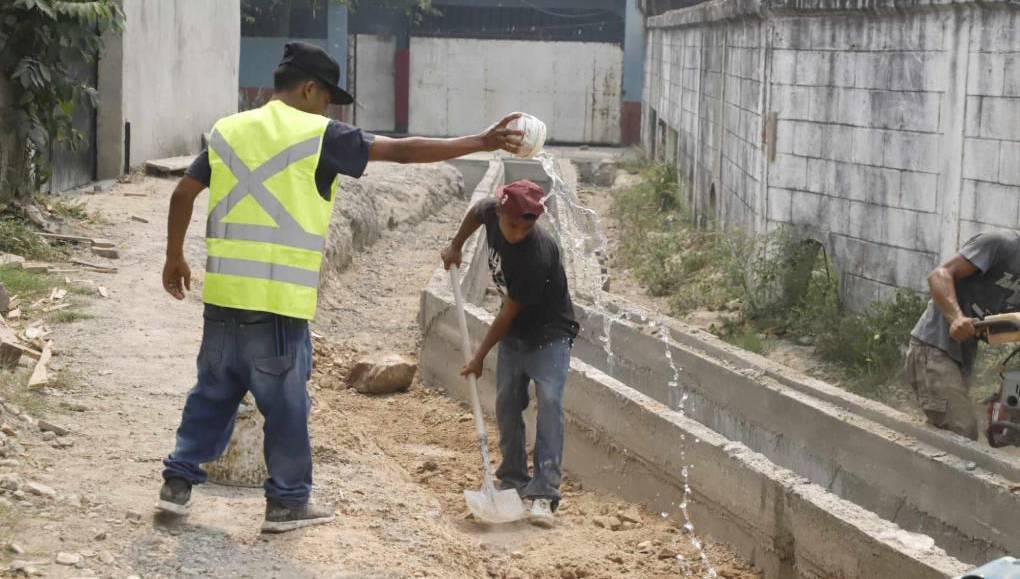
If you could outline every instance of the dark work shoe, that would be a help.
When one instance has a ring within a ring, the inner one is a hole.
[[[180,478],[170,478],[165,481],[160,491],[159,501],[157,506],[160,510],[177,515],[184,515],[188,514],[192,485],[185,480]]]
[[[309,526],[327,523],[335,519],[335,507],[331,505],[317,505],[311,502],[301,506],[289,507],[272,500],[267,500],[265,519],[261,530],[265,533],[281,533]]]

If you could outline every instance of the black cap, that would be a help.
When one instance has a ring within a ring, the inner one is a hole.
[[[336,60],[319,47],[308,43],[295,41],[285,44],[283,57],[279,64],[280,68],[292,68],[307,73],[327,86],[331,90],[331,104],[346,105],[354,102],[353,96],[339,86],[340,72],[340,67]]]

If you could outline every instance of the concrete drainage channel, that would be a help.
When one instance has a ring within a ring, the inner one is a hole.
[[[802,376],[752,354],[736,350],[708,334],[671,322],[669,345],[689,395],[686,417],[669,406],[670,371],[661,337],[651,335],[642,321],[648,313],[614,298],[612,333],[615,362],[610,369],[600,338],[605,314],[577,304],[583,331],[576,344],[564,403],[569,426],[564,468],[587,484],[676,517],[683,492],[681,468],[688,463],[694,502],[689,506],[697,532],[731,547],[771,578],[920,578],[951,577],[1001,555],[1020,551],[1020,499],[1010,491],[1011,481],[1020,479],[1020,469],[1003,453],[933,431],[888,408]],[[419,370],[426,386],[443,388],[453,397],[467,401],[465,385],[458,375],[462,359],[447,276],[440,268],[422,294],[420,320],[424,335]],[[477,341],[493,318],[480,306],[489,279],[483,238],[476,235],[465,250],[464,284],[469,328]],[[493,194],[503,183],[520,178],[545,179],[538,164],[515,161],[461,161],[467,187],[474,187],[473,202]],[[491,413],[495,400],[494,354],[479,383],[483,406]],[[686,439],[686,459],[681,460],[681,439]]]

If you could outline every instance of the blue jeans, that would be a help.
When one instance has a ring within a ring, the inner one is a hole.
[[[308,429],[310,402],[305,385],[311,376],[312,350],[308,321],[261,312],[246,311],[206,305],[202,342],[197,362],[197,384],[188,394],[173,453],[164,460],[164,478],[180,477],[194,484],[204,483],[208,477],[199,465],[217,460],[229,443],[238,407],[245,393],[250,391],[264,419],[264,454],[269,476],[264,485],[266,497],[289,506],[299,506],[308,502],[312,485],[312,461]]]
[[[565,383],[570,364],[571,341],[565,338],[535,348],[516,338],[506,337],[501,341],[498,352],[496,414],[500,435],[500,444],[503,460],[496,473],[503,489],[515,489],[525,498],[548,498],[558,503],[560,497],[561,469],[565,423],[562,404]],[[522,412],[530,405],[528,387],[531,380],[535,381],[538,410],[533,476],[529,476],[528,470],[525,425]]]

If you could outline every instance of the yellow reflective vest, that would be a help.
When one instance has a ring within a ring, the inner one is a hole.
[[[329,120],[323,116],[306,113],[275,100],[260,108],[226,117],[216,123],[211,134],[208,148],[211,171],[207,239],[208,259],[203,298],[206,303],[238,309],[269,312],[300,319],[313,319],[315,312],[324,245],[331,217],[336,184],[334,179],[329,200],[324,200],[317,191],[315,173],[324,136]]]

